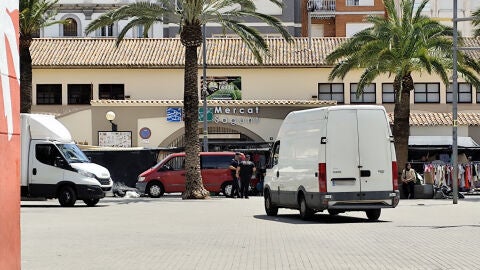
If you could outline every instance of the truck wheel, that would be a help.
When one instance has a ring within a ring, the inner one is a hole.
[[[274,206],[271,200],[271,198],[269,192],[270,191],[266,191],[264,195],[264,202],[266,214],[269,216],[276,216],[278,213],[278,207]]]
[[[147,188],[147,194],[152,198],[157,198],[161,197],[164,193],[164,191],[163,186],[159,183],[151,183]]]
[[[222,187],[222,192],[227,198],[232,196],[233,183],[232,182],[229,182],[225,183]]]
[[[305,198],[303,195],[301,195],[299,201],[299,205],[300,215],[303,220],[309,220],[313,217],[314,213],[314,211],[310,208],[307,206]]]
[[[92,207],[96,205],[99,201],[98,197],[97,199],[89,199],[83,200],[85,204],[89,207]]]
[[[58,200],[61,206],[66,207],[73,207],[76,201],[76,194],[73,188],[69,186],[62,186],[58,193]]]
[[[368,219],[372,221],[377,221],[381,214],[381,209],[369,209],[371,210],[366,210],[366,214]]]

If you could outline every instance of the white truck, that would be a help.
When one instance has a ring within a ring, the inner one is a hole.
[[[399,199],[397,168],[395,150],[387,116],[383,106],[357,106],[345,105],[291,112],[283,122],[272,150],[272,168],[268,170],[264,185],[264,201],[267,215],[277,215],[278,207],[299,209],[302,219],[310,219],[315,212],[327,210],[332,216],[347,211],[365,211],[369,220],[378,220],[382,208],[393,208],[397,206]]]
[[[82,200],[89,206],[95,206],[101,198],[105,197],[105,192],[111,190],[113,183],[108,170],[102,166],[92,163],[77,146],[72,139],[71,135],[67,128],[52,116],[37,114],[21,114],[21,197],[30,197],[58,198],[60,205],[67,207],[73,206],[77,199]]]

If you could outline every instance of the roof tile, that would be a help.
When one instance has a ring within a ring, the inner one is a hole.
[[[452,126],[453,118],[451,113],[411,113],[409,123],[410,121],[410,126]],[[458,125],[461,126],[480,126],[480,113],[471,112],[467,112],[463,113],[459,112],[457,117]],[[388,114],[390,123],[393,123],[394,116],[392,112]]]

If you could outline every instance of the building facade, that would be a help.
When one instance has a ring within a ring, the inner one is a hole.
[[[183,65],[184,49],[178,39],[127,39],[116,48],[114,39],[37,39],[32,43],[33,75],[33,112],[54,113],[72,131],[75,141],[96,145],[102,144],[102,132],[111,130],[110,124],[105,118],[106,112],[113,111],[117,116],[114,121],[120,131],[124,131],[132,146],[155,147],[166,147],[181,146],[183,133],[182,111],[183,87]],[[267,143],[274,139],[284,117],[289,111],[339,104],[375,104],[384,106],[387,112],[394,112],[393,77],[381,76],[358,96],[356,86],[361,74],[360,70],[349,74],[342,80],[329,81],[328,76],[332,68],[325,63],[325,56],[342,42],[345,38],[312,38],[310,45],[307,38],[296,38],[292,44],[276,38],[267,39],[272,54],[264,57],[264,64],[259,64],[239,39],[208,39],[207,68],[207,83],[209,115],[209,133],[219,146],[246,142]],[[451,135],[451,87],[443,85],[438,77],[424,73],[414,74],[415,90],[411,96],[412,124],[411,135]],[[462,118],[459,136],[469,136],[480,142],[480,120],[480,91],[460,80],[458,109]],[[199,69],[199,87],[203,80]],[[478,40],[472,39],[470,45],[474,46]]]

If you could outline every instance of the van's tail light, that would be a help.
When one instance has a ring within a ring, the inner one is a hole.
[[[393,191],[398,190],[398,170],[397,163],[396,161],[392,161],[392,175]]]
[[[326,193],[327,191],[327,180],[326,167],[326,163],[319,163],[319,172],[318,176],[319,186],[319,191],[322,193]]]

